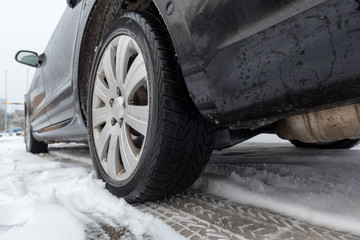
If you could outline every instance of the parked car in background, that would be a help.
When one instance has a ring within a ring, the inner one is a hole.
[[[359,2],[354,0],[317,0],[313,1],[287,0],[220,1],[216,0],[195,1],[191,0],[174,1],[170,0],[68,0],[68,5],[44,53],[39,54],[29,51],[19,51],[16,56],[17,61],[37,68],[29,91],[25,98],[26,124],[25,135],[27,151],[34,153],[45,152],[49,143],[60,142],[88,142],[95,170],[111,192],[129,202],[139,202],[156,199],[184,190],[196,180],[208,161],[213,149],[226,148],[264,132],[275,133],[299,147],[334,148],[349,148],[355,145],[360,137],[359,111],[360,91],[360,19]]]
[[[24,130],[21,128],[15,128],[13,131],[14,133],[21,132]]]

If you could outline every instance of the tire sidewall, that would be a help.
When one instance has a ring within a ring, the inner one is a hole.
[[[89,145],[93,163],[98,176],[106,182],[106,187],[112,192],[119,196],[125,197],[125,199],[132,199],[140,194],[141,188],[145,185],[144,180],[148,179],[149,172],[153,167],[155,154],[151,151],[154,149],[156,131],[159,131],[156,118],[158,110],[156,97],[159,90],[157,86],[158,79],[154,78],[157,76],[156,69],[154,69],[154,61],[150,42],[148,36],[146,36],[146,31],[141,24],[133,18],[134,14],[124,14],[110,25],[103,37],[99,45],[92,68],[89,87],[88,102],[88,123]],[[122,181],[117,181],[107,176],[100,163],[96,150],[92,128],[92,106],[93,90],[96,77],[96,73],[103,54],[106,48],[114,38],[123,34],[130,36],[138,45],[144,58],[148,79],[148,87],[149,119],[147,133],[141,156],[139,162],[130,177]]]
[[[25,109],[25,142],[26,150],[27,152],[36,153],[44,153],[48,152],[48,144],[37,140],[34,138],[31,126],[30,115],[27,109]]]

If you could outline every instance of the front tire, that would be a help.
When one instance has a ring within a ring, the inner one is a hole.
[[[48,152],[48,144],[41,142],[38,141],[33,137],[32,130],[30,123],[30,118],[29,114],[27,110],[25,110],[25,139],[26,151],[29,152],[36,154],[39,153],[44,153]]]
[[[214,125],[204,120],[193,104],[182,78],[175,53],[168,35],[161,23],[153,16],[143,13],[128,12],[113,22],[107,30],[103,37],[96,53],[89,86],[88,105],[88,117],[89,145],[94,167],[98,176],[106,182],[106,187],[114,194],[130,202],[140,202],[157,199],[186,189],[196,180],[208,161],[214,147],[216,132]]]

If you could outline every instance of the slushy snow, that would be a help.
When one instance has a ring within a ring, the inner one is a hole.
[[[121,199],[116,198],[106,190],[104,182],[98,180],[90,169],[90,161],[87,148],[74,151],[68,146],[67,150],[53,145],[53,154],[62,159],[70,158],[71,161],[60,162],[48,155],[40,156],[26,153],[23,138],[0,138],[0,240],[15,239],[84,239],[88,237],[89,230],[97,224],[104,224],[114,227],[123,227],[129,231],[138,239],[184,239],[162,221],[148,214],[141,213]],[[263,135],[234,148],[214,153],[205,173],[193,187],[235,202],[267,209],[298,219],[328,228],[352,233],[360,235],[360,149],[327,151],[311,150],[300,150],[293,147],[286,141],[281,141],[271,136]]]
[[[96,224],[102,223],[116,228],[120,226],[125,228],[129,231],[138,239],[184,239],[182,237],[162,221],[149,214],[142,213],[128,204],[122,199],[117,198],[105,190],[105,183],[95,178],[94,172],[89,173],[87,169],[71,163],[59,162],[48,158],[26,153],[23,138],[0,138],[0,240],[51,239],[70,239],[74,240],[87,238],[87,231]]]
[[[354,233],[360,236],[360,151],[358,146],[351,150],[326,150],[296,149],[287,142],[279,139],[274,135],[260,135],[260,136],[237,147],[233,150],[229,149],[213,155],[213,164],[209,164],[206,171],[221,177],[216,178],[202,177],[194,186],[212,194],[239,203],[267,209],[304,221],[336,230]],[[233,153],[239,150],[239,156]]]

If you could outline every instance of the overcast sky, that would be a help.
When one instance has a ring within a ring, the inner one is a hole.
[[[18,50],[31,50],[41,54],[44,50],[49,39],[67,5],[65,0],[0,0],[0,89],[0,98],[5,98],[5,70],[7,70],[8,88],[8,101],[13,102],[23,102],[26,86],[27,70],[29,70],[29,78],[31,82],[35,69],[18,63],[13,59]]]

